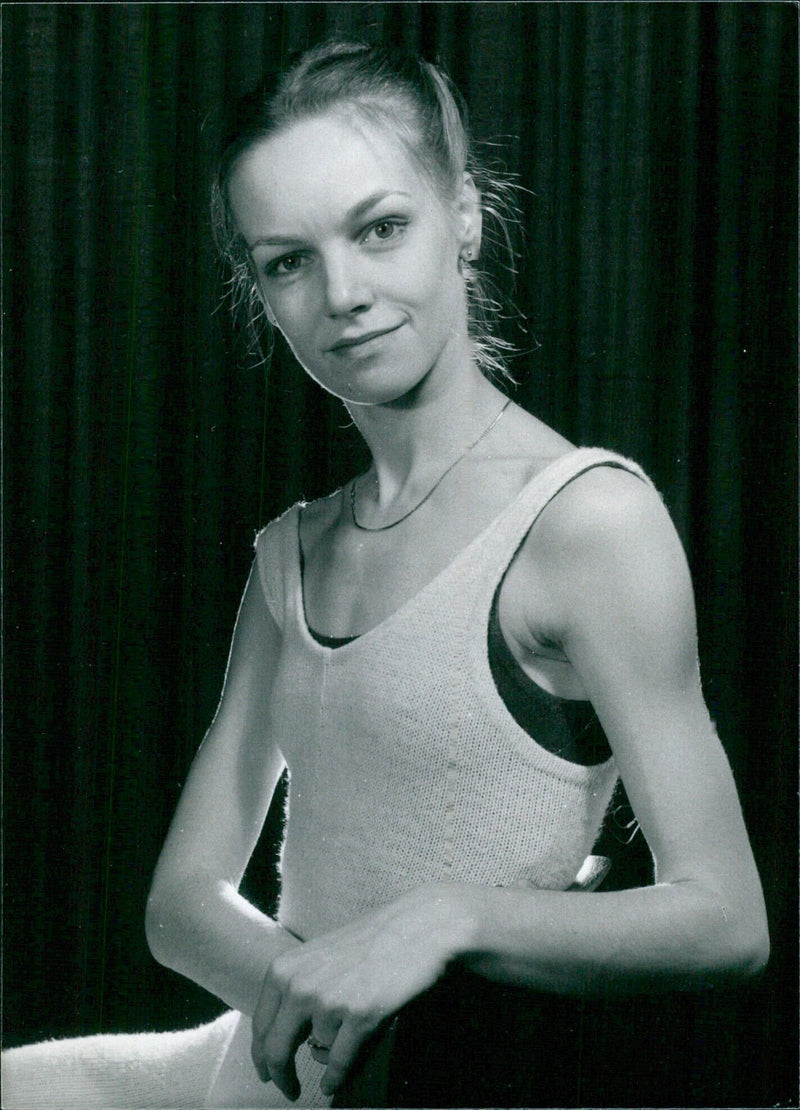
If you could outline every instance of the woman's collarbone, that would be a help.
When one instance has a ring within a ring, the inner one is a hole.
[[[475,461],[449,489],[441,491],[395,527],[367,530],[354,526],[349,508],[349,483],[338,495],[305,507],[301,535],[304,558],[304,591],[307,615],[313,630],[332,636],[359,636],[389,618],[431,583],[499,517],[541,467],[526,459],[522,460],[498,460],[494,467]]]

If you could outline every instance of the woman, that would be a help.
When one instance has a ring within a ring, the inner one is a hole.
[[[342,402],[371,450],[370,469],[324,500],[295,506],[261,532],[237,621],[221,705],[191,769],[154,878],[147,914],[148,939],[157,958],[209,989],[233,1009],[216,1022],[190,1033],[73,1041],[75,1105],[166,1105],[326,1105],[387,1021],[461,970],[492,982],[568,997],[693,988],[755,974],[766,962],[768,943],[762,895],[731,774],[702,698],[698,674],[692,593],[683,551],[662,504],[638,466],[605,451],[578,449],[507,399],[483,371],[497,369],[499,356],[480,328],[478,265],[490,194],[475,167],[459,103],[442,73],[426,63],[359,46],[331,44],[304,55],[272,97],[254,96],[221,163],[215,194],[220,243],[235,272],[310,376]],[[587,895],[582,875],[619,775],[655,860],[656,883],[645,888]],[[272,921],[237,892],[279,778],[288,764],[290,785],[280,911]],[[19,1106],[33,1070],[54,1065],[58,1044],[10,1052],[4,1064]]]

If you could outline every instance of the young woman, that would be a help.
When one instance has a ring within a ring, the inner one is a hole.
[[[460,968],[483,979],[562,996],[682,989],[749,976],[764,967],[768,944],[762,895],[732,777],[704,703],[698,676],[692,591],[681,545],[657,494],[636,464],[604,451],[578,448],[508,400],[486,372],[498,369],[498,352],[480,326],[480,259],[491,188],[475,164],[458,98],[440,71],[424,62],[361,46],[330,43],[303,56],[273,95],[254,95],[221,162],[215,194],[219,241],[236,274],[311,377],[342,402],[370,448],[371,467],[324,500],[295,506],[261,532],[236,626],[221,704],[190,772],[155,875],[147,915],[148,939],[157,958],[210,990],[232,1008],[219,1021],[189,1033],[89,1039],[16,1050],[5,1058],[6,1106],[30,1106],[34,1072],[59,1099],[36,1105],[323,1106],[352,1073],[359,1054],[393,1017]],[[654,858],[656,883],[636,890],[587,893],[583,874],[619,775]],[[290,786],[279,914],[270,920],[237,892],[279,777],[288,765]]]

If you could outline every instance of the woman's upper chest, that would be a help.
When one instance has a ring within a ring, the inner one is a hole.
[[[303,604],[306,622],[312,633],[333,638],[358,637],[389,620],[468,553],[504,514],[511,512],[522,492],[550,460],[511,459],[477,460],[465,467],[443,496],[432,498],[395,527],[372,532],[356,527],[350,507],[349,486],[333,497],[306,507],[299,522]],[[498,611],[502,634],[521,668],[540,685],[561,697],[582,698],[582,686],[557,647],[531,649],[531,629],[536,627],[538,605],[542,599],[525,587],[530,578],[529,560],[518,560],[513,547],[493,586],[499,586]],[[459,589],[457,573],[441,578],[442,589]]]

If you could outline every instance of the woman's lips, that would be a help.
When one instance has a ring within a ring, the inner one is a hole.
[[[402,325],[402,323],[388,328],[378,329],[358,335],[346,336],[339,340],[329,348],[330,352],[338,354],[346,354],[363,348],[397,331]]]

